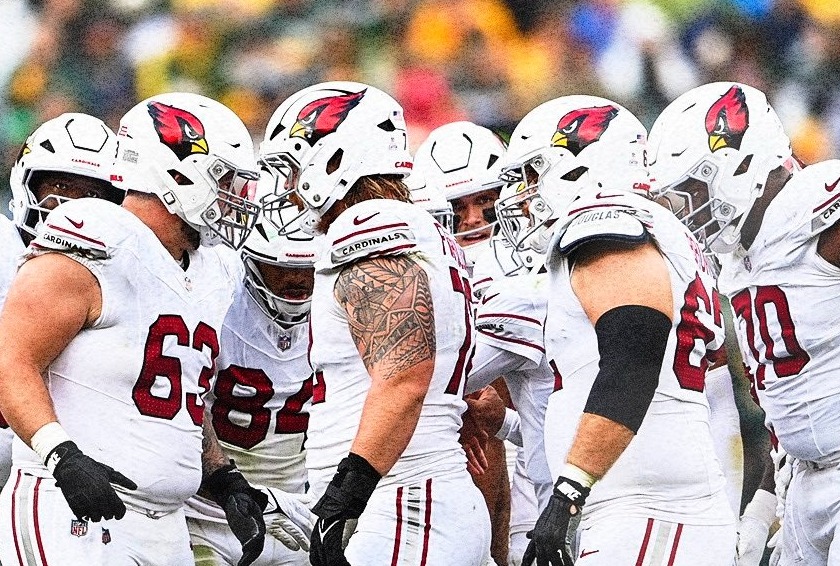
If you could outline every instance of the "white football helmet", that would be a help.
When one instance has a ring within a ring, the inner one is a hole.
[[[109,179],[117,145],[115,134],[100,119],[82,113],[65,113],[42,124],[25,141],[12,168],[10,179],[12,198],[10,205],[14,223],[23,231],[35,236],[37,227],[49,211],[46,202],[53,198],[52,209],[57,203],[68,199],[62,196],[48,195],[38,201],[33,191],[38,179],[38,173],[48,171],[74,174],[102,181],[111,201],[120,203],[125,192],[110,186]]]
[[[201,95],[190,93],[169,93],[151,97],[136,105],[123,116],[117,133],[118,151],[111,180],[118,188],[156,194],[170,213],[177,215],[200,234],[202,245],[224,244],[239,250],[257,220],[259,208],[253,201],[259,175],[251,137],[241,119],[223,104]]]
[[[321,216],[346,195],[359,178],[374,175],[410,175],[412,160],[407,148],[406,126],[402,107],[388,94],[372,86],[353,82],[327,82],[308,87],[291,96],[280,105],[269,120],[260,150],[261,165],[277,176],[278,199],[288,198],[294,191],[305,206],[304,228],[312,230]],[[272,217],[275,225],[281,221]]]
[[[499,189],[502,183],[499,179],[500,165],[505,149],[504,142],[490,130],[467,121],[460,121],[443,125],[432,131],[427,138],[416,150],[414,162],[415,170],[424,176],[426,183],[437,187],[443,191],[446,199],[451,202],[456,199],[490,189]],[[489,230],[486,225],[470,230],[460,230],[453,235],[457,237],[464,237],[476,232]],[[496,226],[496,217],[484,218],[491,226],[491,232]],[[465,252],[471,253],[468,248],[487,245],[485,240],[476,244],[465,246]],[[459,220],[455,218],[455,230]]]
[[[298,299],[285,298],[273,292],[260,269],[260,263],[287,269],[309,269],[314,273],[314,263],[320,258],[322,237],[309,234],[301,228],[297,207],[290,204],[277,214],[288,218],[287,229],[282,232],[270,223],[263,220],[257,223],[242,247],[242,256],[245,267],[245,287],[266,315],[282,327],[287,328],[308,320],[311,304],[311,293],[304,298]]]
[[[412,202],[422,207],[426,210],[448,231],[452,233],[454,226],[452,204],[446,199],[442,190],[436,186],[427,184],[424,176],[415,170],[409,178],[407,178],[406,183],[410,190]]]
[[[724,253],[734,251],[740,243],[740,232],[748,213],[755,201],[763,192],[769,173],[781,165],[793,168],[790,143],[778,117],[762,92],[745,84],[718,82],[697,87],[680,96],[665,108],[652,126],[650,138],[650,170],[657,197],[662,195],[709,252]],[[703,189],[688,192],[689,184]],[[687,183],[693,179],[701,183]]]
[[[501,178],[512,186],[512,193],[497,203],[497,213],[503,233],[518,250],[533,249],[544,254],[551,236],[550,223],[564,213],[581,190],[587,187],[600,185],[609,190],[628,190],[648,194],[649,180],[646,164],[646,129],[630,111],[615,102],[595,96],[572,95],[560,97],[544,103],[529,112],[514,129],[502,168]],[[522,215],[528,216],[527,226],[523,228]]]

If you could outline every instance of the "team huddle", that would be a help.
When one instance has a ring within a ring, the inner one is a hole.
[[[258,149],[240,118],[221,103],[196,94],[170,93],[149,98],[125,113],[115,134],[98,118],[73,112],[46,122],[28,137],[12,168],[12,221],[0,216],[0,413],[0,564],[8,565],[100,565],[536,566],[758,566],[767,552],[773,565],[840,564],[840,544],[832,544],[840,508],[840,386],[831,382],[840,324],[832,292],[840,287],[839,160],[801,166],[766,95],[743,83],[711,83],[674,99],[648,131],[630,111],[613,101],[589,95],[562,96],[539,105],[517,124],[508,144],[476,123],[456,122],[439,127],[410,155],[403,109],[389,94],[366,84],[329,81],[298,91],[275,109]],[[736,397],[740,360],[765,419],[766,443],[741,447]],[[485,478],[499,465],[505,468],[502,513]],[[759,462],[759,489],[744,488],[745,461]],[[494,461],[492,443],[509,446],[509,463]],[[727,354],[723,338],[733,328],[738,347]]]

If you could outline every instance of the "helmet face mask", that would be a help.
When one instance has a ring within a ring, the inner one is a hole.
[[[277,109],[269,120],[260,150],[260,157],[264,166],[279,178],[285,179],[282,192],[293,191],[307,210],[307,227],[312,231],[317,222],[337,201],[341,200],[361,177],[376,175],[392,175],[407,176],[412,170],[412,160],[407,148],[406,127],[402,108],[391,96],[371,86],[350,82],[326,82],[304,89],[286,99]],[[279,181],[275,187],[280,190]]]
[[[157,195],[169,212],[176,215],[199,233],[203,245],[224,244],[235,249],[241,246],[256,222],[260,207],[253,201],[258,175],[250,134],[238,116],[225,106],[204,96],[188,93],[170,93],[153,97],[138,104],[122,117],[118,134],[118,151],[112,179],[115,184],[124,188]]]
[[[111,167],[116,151],[116,139],[114,134],[99,118],[79,113],[65,113],[41,125],[25,141],[12,168],[10,179],[12,198],[10,205],[14,223],[24,232],[34,236],[40,223],[49,211],[62,202],[73,198],[88,197],[102,198],[120,204],[125,193],[109,183]]]
[[[250,234],[242,249],[242,257],[245,267],[245,287],[264,313],[281,327],[288,328],[308,320],[314,283],[314,264],[320,256],[321,238],[307,233],[301,227],[301,215],[297,207],[287,201],[286,205],[278,209],[278,218],[285,221],[283,231],[263,219]]]
[[[761,91],[746,85],[735,83],[711,83],[691,90],[676,99],[658,117],[651,131],[651,172],[657,186],[657,196],[679,193],[688,178],[702,181],[708,189],[705,197],[696,195],[690,203],[692,209],[681,217],[699,239],[708,253],[729,253],[739,248],[741,229],[754,203],[763,193],[769,174],[775,169],[791,162],[790,142],[776,114]],[[713,222],[698,222],[697,214],[710,216]],[[685,199],[685,194],[677,194],[678,198]]]

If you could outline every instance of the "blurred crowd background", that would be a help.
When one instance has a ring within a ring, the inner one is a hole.
[[[23,140],[38,124],[65,111],[83,111],[100,117],[115,130],[121,115],[138,101],[157,92],[180,90],[199,92],[224,102],[241,116],[259,142],[271,113],[286,96],[301,88],[324,80],[358,80],[382,88],[397,98],[405,108],[411,146],[415,149],[431,129],[452,120],[467,119],[507,135],[524,114],[541,102],[560,95],[579,93],[607,96],[631,109],[648,127],[668,102],[691,87],[713,80],[740,80],[766,91],[794,141],[796,154],[807,163],[833,157],[840,146],[840,3],[836,0],[1,0],[0,5],[0,191],[0,213],[7,213],[9,171]]]

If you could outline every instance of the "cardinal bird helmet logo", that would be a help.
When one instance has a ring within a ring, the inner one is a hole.
[[[154,127],[161,142],[172,150],[179,159],[183,161],[187,157],[194,154],[209,154],[209,147],[205,135],[205,130],[201,121],[194,115],[187,111],[155,101],[147,104],[149,115],[153,118]]]
[[[28,142],[25,142],[20,149],[16,159],[16,162],[20,162],[23,157],[28,154],[32,151],[30,146]]]
[[[619,110],[613,105],[599,107],[581,108],[570,111],[560,119],[550,144],[555,147],[562,147],[568,149],[575,157],[585,148],[594,142],[598,141],[614,118],[618,115]]]
[[[303,138],[312,145],[325,136],[336,131],[338,127],[346,118],[351,110],[357,106],[365,94],[366,90],[358,92],[349,92],[345,94],[317,99],[304,106],[298,114],[296,120],[289,133],[289,137]]]
[[[734,85],[709,108],[705,118],[705,126],[709,139],[709,147],[711,152],[730,147],[739,150],[744,135],[749,125],[749,112],[746,102],[746,95],[740,86]]]

